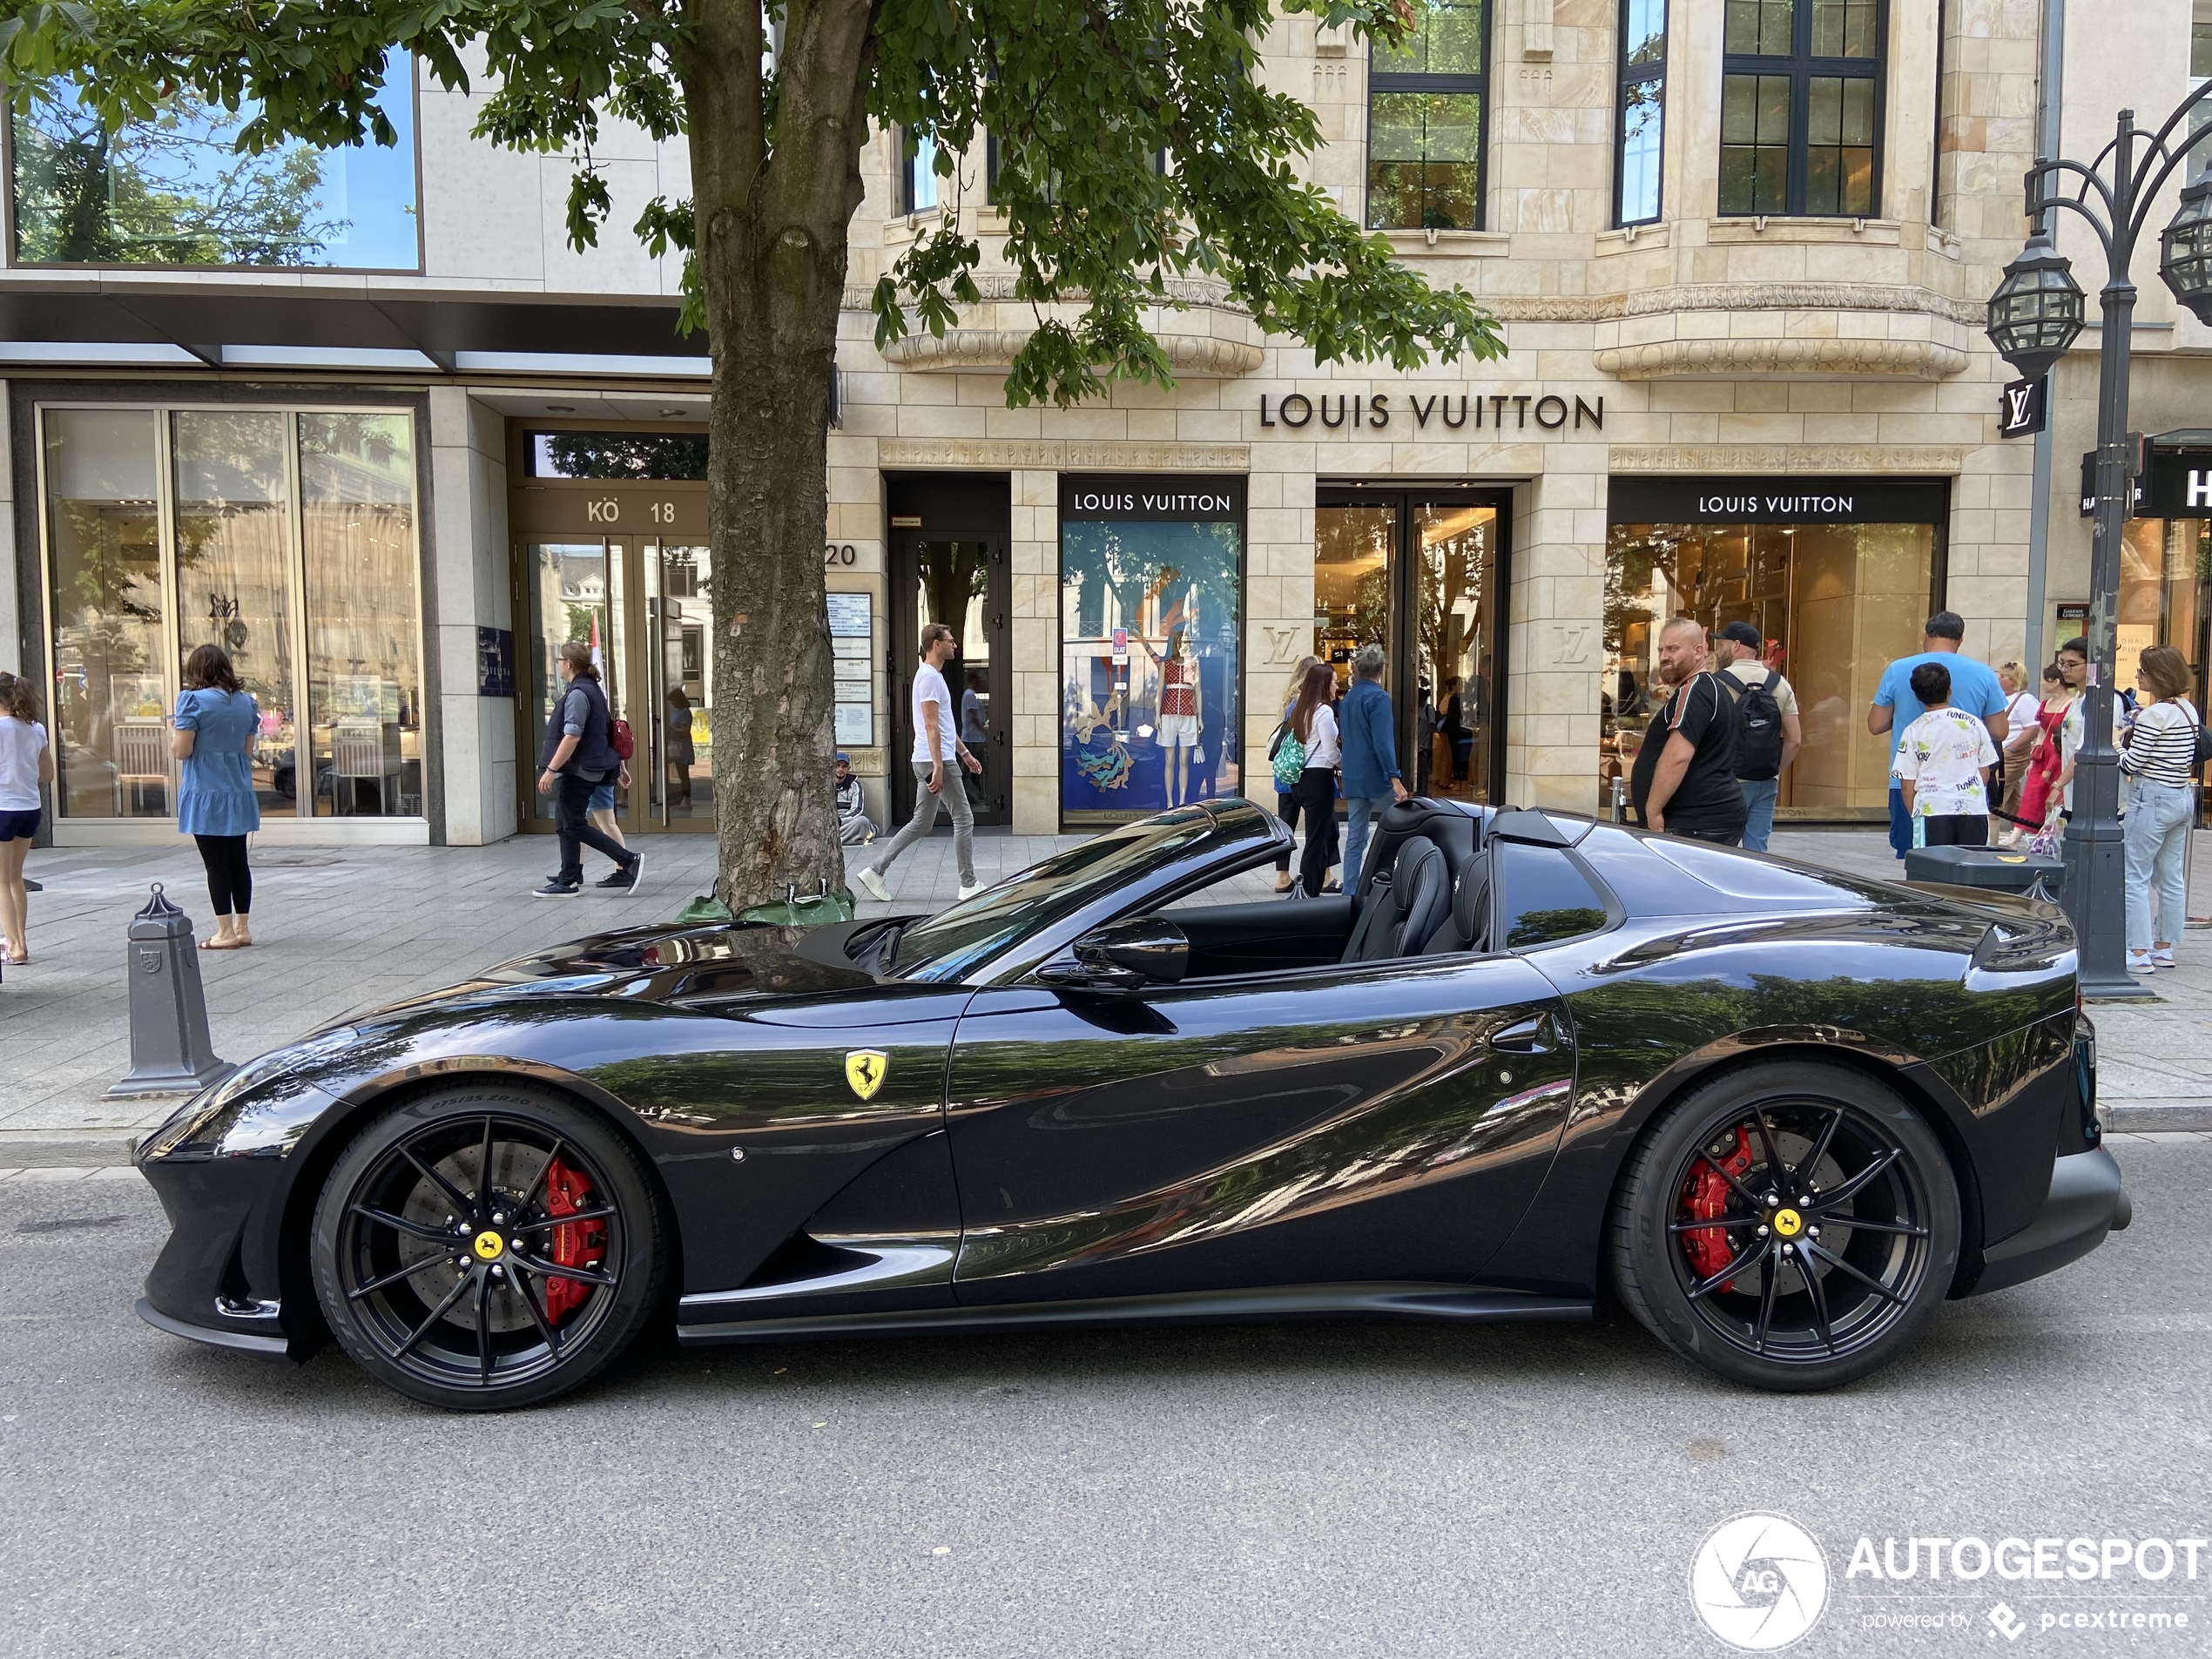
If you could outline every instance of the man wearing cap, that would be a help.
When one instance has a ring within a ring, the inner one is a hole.
[[[1781,775],[1791,764],[1803,745],[1798,703],[1788,681],[1764,661],[1764,638],[1753,624],[1739,620],[1724,624],[1713,637],[1714,661],[1737,704],[1738,734],[1736,772],[1745,799],[1747,817],[1741,846],[1748,850],[1768,851]]]
[[[835,755],[833,765],[834,803],[839,822],[840,844],[850,846],[868,844],[875,839],[876,829],[866,814],[866,802],[863,784],[852,772],[848,754],[840,752]]]

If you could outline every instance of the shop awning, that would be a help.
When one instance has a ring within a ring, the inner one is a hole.
[[[677,333],[679,300],[674,296],[550,294],[392,285],[358,279],[289,278],[287,282],[160,281],[105,272],[0,285],[0,365],[169,363],[232,368],[313,368],[512,372],[569,366],[584,373],[699,375],[709,366],[705,334]]]

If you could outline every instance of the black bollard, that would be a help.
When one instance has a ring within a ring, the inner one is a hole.
[[[213,1054],[191,921],[186,914],[164,897],[162,884],[153,883],[149,903],[131,921],[126,948],[132,1066],[125,1076],[105,1091],[108,1097],[193,1092],[227,1074],[233,1068]]]

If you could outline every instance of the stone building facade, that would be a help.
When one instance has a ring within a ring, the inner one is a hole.
[[[1808,744],[1783,811],[1822,822],[1881,815],[1886,759],[1862,721],[1877,677],[1936,607],[1966,617],[1968,650],[1995,662],[2048,654],[2087,588],[2086,538],[2072,499],[2096,337],[2059,370],[2039,609],[2033,444],[1998,436],[1998,388],[2012,376],[1981,335],[1986,299],[2026,233],[2018,183],[2036,147],[2043,7],[2027,0],[1436,0],[1412,47],[1392,55],[1293,16],[1262,43],[1262,73],[1314,105],[1325,138],[1309,174],[1433,283],[1464,285],[1501,322],[1505,357],[1411,373],[1315,361],[1197,281],[1152,318],[1177,379],[1070,409],[1007,408],[1001,376],[1033,320],[995,255],[988,154],[935,159],[898,132],[871,138],[841,343],[826,563],[840,668],[837,737],[887,817],[910,799],[905,691],[918,624],[942,617],[961,631],[961,717],[990,763],[975,794],[983,821],[1030,833],[1088,826],[1211,793],[1273,794],[1265,756],[1294,664],[1385,644],[1408,773],[1436,792],[1599,812],[1642,740],[1658,622],[1754,620],[1805,705]],[[709,828],[714,779],[702,670],[712,577],[704,542],[702,343],[672,335],[674,273],[616,236],[590,256],[561,247],[562,158],[510,158],[466,138],[469,99],[417,93],[419,244],[382,271],[174,270],[25,257],[21,163],[10,266],[0,277],[17,578],[0,597],[0,651],[52,685],[77,771],[54,833],[81,840],[163,833],[168,793],[134,760],[137,728],[174,692],[176,651],[209,625],[287,644],[269,656],[271,835],[482,840],[543,824],[515,769],[541,720],[551,645],[591,633],[651,757],[623,809],[638,832]],[[2078,7],[2068,24],[2067,145],[2087,154],[2121,97],[2165,108],[2188,86],[2193,0],[2158,0],[2116,31]],[[866,295],[920,228],[956,213],[984,243],[983,299],[948,334],[875,347]],[[378,607],[315,590],[316,510],[374,507],[415,589]],[[2186,428],[2204,338],[2146,281],[2139,426]],[[97,520],[138,550],[138,635],[80,595],[97,566],[61,545]],[[264,552],[226,528],[222,558],[264,560],[255,618],[206,583],[207,500],[264,509]],[[201,415],[262,413],[260,482],[188,482]],[[615,226],[685,182],[682,152],[614,135]],[[2153,609],[2201,666],[2203,610],[2173,579]],[[2190,529],[2159,526],[2156,558],[2197,571]],[[79,462],[123,443],[148,483]]]

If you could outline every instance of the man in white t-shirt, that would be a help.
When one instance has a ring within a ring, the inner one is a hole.
[[[877,900],[888,900],[890,894],[880,875],[909,846],[933,831],[941,803],[951,810],[960,883],[958,895],[962,900],[982,890],[974,871],[973,846],[974,812],[953,766],[981,773],[981,762],[968,750],[955,726],[953,698],[941,670],[957,653],[957,642],[949,625],[933,622],[923,628],[920,642],[921,660],[912,683],[914,745],[911,759],[918,790],[912,818],[873,861],[853,871],[854,880]]]

